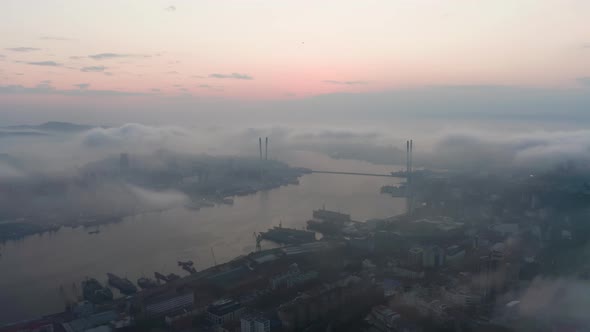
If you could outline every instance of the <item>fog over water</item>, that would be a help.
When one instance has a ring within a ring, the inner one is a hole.
[[[194,260],[197,270],[213,265],[212,247],[218,263],[227,261],[236,256],[249,253],[256,248],[252,233],[263,231],[282,222],[284,226],[302,228],[311,216],[312,210],[320,208],[325,204],[326,208],[350,213],[355,220],[384,217],[402,213],[404,209],[404,199],[379,194],[381,185],[398,183],[399,179],[378,177],[319,174],[312,174],[302,177],[299,185],[292,185],[237,198],[233,206],[218,206],[197,211],[177,208],[157,213],[148,213],[127,218],[121,223],[99,226],[100,233],[91,235],[87,232],[95,228],[63,228],[55,233],[30,236],[18,241],[10,241],[1,245],[0,269],[2,273],[0,280],[0,306],[7,309],[0,314],[0,322],[7,322],[61,310],[64,304],[57,288],[62,284],[69,297],[73,297],[73,282],[81,293],[79,283],[86,277],[95,277],[104,283],[107,271],[134,280],[142,276],[153,277],[153,272],[187,274],[176,265],[178,260]],[[333,170],[368,171],[383,173],[399,168],[349,160],[334,160],[314,153],[298,152],[290,162],[297,166],[320,167]],[[273,243],[263,242],[263,248],[273,248]]]
[[[415,139],[415,166],[482,171],[514,167],[528,169],[550,168],[565,160],[589,161],[590,131],[579,126],[561,124],[539,123],[466,122],[436,121],[430,119],[423,121],[361,124],[347,127],[322,123],[306,125],[299,124],[240,127],[236,125],[218,126],[203,124],[193,126],[128,124],[87,128],[67,133],[42,131],[37,128],[2,128],[3,137],[0,141],[0,181],[18,181],[39,177],[63,179],[76,178],[84,165],[129,152],[132,160],[137,156],[148,156],[161,151],[197,155],[256,157],[258,153],[257,137],[270,137],[269,157],[292,165],[320,170],[385,173],[398,169],[405,161],[404,141],[408,138]],[[237,198],[233,206],[220,206],[193,211],[181,207],[186,196],[177,191],[156,191],[136,186],[125,189],[141,199],[144,204],[167,209],[162,212],[141,214],[125,218],[124,222],[100,226],[99,234],[87,234],[95,228],[62,228],[59,232],[33,236],[0,244],[0,295],[0,307],[8,308],[0,313],[0,322],[14,321],[62,310],[64,302],[58,291],[61,284],[70,300],[74,297],[74,283],[80,293],[80,282],[86,277],[95,277],[104,283],[107,271],[134,280],[142,276],[153,276],[153,272],[187,274],[176,265],[178,260],[193,260],[198,270],[213,265],[212,248],[219,263],[254,250],[253,232],[263,231],[282,222],[285,226],[301,228],[311,216],[312,210],[323,207],[348,213],[356,220],[390,216],[404,212],[404,200],[379,194],[381,185],[397,183],[396,179],[362,176],[313,174],[303,176],[299,185],[292,185]],[[87,193],[85,202],[91,206],[108,206],[114,192],[108,190],[110,183],[106,183],[102,191]],[[149,167],[161,167],[157,159],[145,159],[154,162]],[[271,248],[273,244],[265,242],[262,248]]]

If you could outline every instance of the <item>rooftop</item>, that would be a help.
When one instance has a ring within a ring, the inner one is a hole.
[[[232,299],[224,299],[215,302],[208,308],[208,312],[217,316],[223,316],[227,314],[237,310],[241,307],[241,303],[238,302]]]

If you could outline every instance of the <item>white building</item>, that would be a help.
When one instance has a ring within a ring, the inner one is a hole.
[[[270,332],[270,320],[264,316],[260,314],[246,314],[241,319],[241,332]]]

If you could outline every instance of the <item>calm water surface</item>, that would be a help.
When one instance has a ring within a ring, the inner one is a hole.
[[[236,256],[254,251],[255,245],[253,233],[263,231],[282,222],[283,226],[302,228],[310,217],[313,209],[321,208],[325,204],[328,209],[349,213],[357,220],[389,216],[403,212],[404,200],[379,194],[381,185],[398,183],[399,179],[379,177],[321,174],[310,174],[300,178],[300,185],[292,185],[237,198],[233,206],[218,206],[195,211],[182,208],[130,217],[120,223],[101,226],[99,234],[88,235],[89,228],[64,228],[53,234],[36,235],[20,240],[0,244],[0,323],[20,320],[63,310],[65,299],[58,289],[62,284],[66,298],[74,299],[75,293],[81,293],[79,284],[86,277],[94,277],[105,283],[107,271],[126,277],[133,281],[142,276],[153,277],[153,272],[187,274],[177,266],[177,260],[194,260],[197,270],[213,265],[212,247],[217,263],[224,262]],[[303,153],[298,156],[298,165],[327,170],[366,171],[384,173],[393,170],[389,167],[348,160],[335,161],[325,157],[311,156]],[[263,248],[270,248],[274,244],[262,242]]]

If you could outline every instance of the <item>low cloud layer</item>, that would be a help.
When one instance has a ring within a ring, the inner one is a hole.
[[[366,81],[347,81],[329,80],[325,80],[321,82],[332,84],[343,85],[363,85],[369,83]]]
[[[41,50],[40,48],[28,47],[16,47],[12,48],[4,48],[7,50],[15,52],[21,52],[21,53],[37,51]]]
[[[34,62],[25,62],[30,65],[42,66],[59,67],[63,65],[54,61],[38,61]]]
[[[123,58],[142,58],[151,57],[148,55],[135,54],[119,53],[98,53],[100,54],[96,54],[90,55],[87,57],[95,60],[105,60]]]
[[[8,85],[0,86],[0,95],[5,94],[9,95],[14,94],[50,95],[80,96],[144,96],[148,94],[144,93],[112,90],[93,90],[87,89],[67,90],[57,89],[47,84],[40,84],[34,87],[25,87],[21,85]]]
[[[54,36],[43,36],[39,37],[40,40],[44,40],[59,41],[71,41],[74,39],[64,37]]]
[[[81,83],[79,84],[74,84],[74,86],[78,87],[80,89],[86,89],[91,85],[87,83]]]
[[[236,129],[217,127],[206,127],[190,128],[178,126],[152,126],[141,124],[129,123],[120,126],[98,127],[81,132],[65,140],[61,139],[53,142],[45,137],[28,137],[22,140],[5,141],[0,152],[22,154],[22,151],[32,151],[32,159],[46,156],[54,161],[36,161],[30,165],[58,164],[70,159],[73,164],[80,164],[107,154],[116,154],[122,151],[133,151],[137,153],[149,153],[161,149],[187,153],[240,154],[255,154],[257,138],[269,136],[273,153],[279,158],[292,152],[302,150],[319,152],[335,158],[362,160],[378,164],[401,165],[405,163],[405,141],[408,137],[400,132],[374,128],[334,129],[323,127],[257,127]],[[569,160],[590,163],[590,130],[537,130],[499,134],[493,131],[457,129],[430,134],[414,135],[415,157],[415,166],[442,169],[458,169],[478,171],[504,171],[512,168],[532,171],[552,168]],[[77,89],[56,91],[66,95],[127,95],[123,92],[92,90],[88,83],[75,84]],[[12,93],[56,93],[48,81],[30,89],[17,86],[0,87],[0,95],[8,90]],[[43,146],[42,150],[32,150],[30,146]],[[40,140],[32,145],[31,140]]]
[[[82,67],[80,70],[80,71],[85,72],[102,72],[106,70],[108,68],[104,66],[88,66],[86,67]]]
[[[225,74],[214,73],[209,75],[210,78],[227,79],[249,80],[253,80],[253,77],[249,75],[237,73]]]

